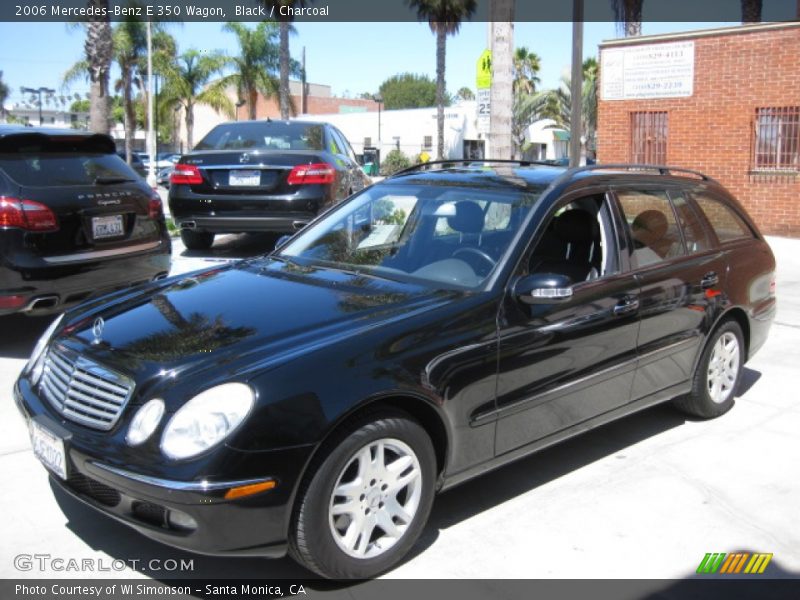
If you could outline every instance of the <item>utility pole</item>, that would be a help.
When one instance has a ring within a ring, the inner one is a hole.
[[[39,87],[38,89],[23,87],[21,89],[21,93],[28,93],[38,95],[39,122],[39,126],[43,126],[43,121],[42,106],[43,108],[42,95],[44,93],[49,95],[55,93],[54,89],[43,87]]]
[[[573,0],[573,39],[571,87],[570,147],[569,166],[574,168],[581,163],[582,109],[582,100],[583,74],[582,69],[583,57],[583,29],[584,7],[583,0]]]

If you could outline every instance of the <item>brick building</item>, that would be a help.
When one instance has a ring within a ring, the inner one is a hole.
[[[629,162],[672,165],[698,169],[719,180],[739,198],[765,233],[800,237],[800,23],[754,25],[607,41],[601,44],[597,139],[597,153],[600,163]]]

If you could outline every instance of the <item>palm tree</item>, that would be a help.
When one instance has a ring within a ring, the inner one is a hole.
[[[211,78],[222,71],[227,62],[227,57],[219,53],[202,53],[195,49],[189,49],[178,57],[176,61],[161,66],[160,70],[165,77],[165,84],[158,107],[168,113],[180,106],[184,111],[188,149],[193,147],[194,108],[196,104],[205,104],[231,118],[235,115],[234,104],[227,95],[225,81],[221,79],[209,84]]]
[[[582,149],[582,154],[587,147],[594,148],[597,124],[597,85],[598,63],[594,58],[587,58],[582,65],[583,79],[581,111],[581,131],[583,131],[586,142]],[[554,91],[557,108],[557,114],[553,116],[557,122],[567,129],[571,129],[571,82],[569,77],[563,77],[560,88]]]
[[[8,86],[2,79],[3,75],[3,71],[0,71],[0,121],[3,121],[5,116],[5,103],[8,98],[10,91]]]
[[[610,0],[615,14],[615,19],[620,27],[624,30],[626,37],[641,35],[642,15],[642,8],[643,0]]]
[[[490,5],[490,20],[492,24],[492,72],[490,131],[489,135],[491,158],[506,159],[511,158],[514,152],[512,135],[514,98],[513,89],[513,52],[514,0],[493,0]]]
[[[520,47],[515,50],[513,58],[514,74],[513,89],[515,94],[520,93],[531,95],[536,91],[536,86],[541,82],[538,76],[541,66],[541,58],[534,52],[529,51],[526,47]]]
[[[742,23],[757,23],[762,21],[762,10],[763,0],[741,0]],[[798,8],[800,11],[800,4],[798,4]]]
[[[236,35],[239,46],[239,55],[228,59],[228,64],[235,72],[223,78],[224,85],[235,85],[240,99],[247,100],[248,112],[250,120],[256,119],[256,105],[259,92],[267,99],[279,95],[279,82],[274,73],[279,67],[279,49],[275,41],[278,36],[277,25],[273,22],[260,22],[253,30],[239,22],[227,22],[223,29]]]
[[[463,20],[471,18],[477,7],[477,0],[407,0],[410,8],[415,9],[419,20],[427,21],[432,32],[436,35],[437,47],[437,88],[436,92],[437,112],[437,136],[438,140],[437,155],[439,159],[444,158],[444,111],[446,88],[445,76],[446,54],[446,37],[457,33]]]
[[[514,156],[521,155],[525,149],[525,134],[528,127],[531,123],[545,116],[552,94],[548,92],[536,92],[529,94],[517,91],[515,94],[512,117],[512,136],[514,147]]]
[[[108,92],[109,75],[113,54],[113,45],[112,32],[109,17],[105,16],[102,20],[96,18],[86,24],[86,38],[84,46],[90,81],[90,110],[89,127],[91,131],[98,133],[109,133],[109,126],[110,106]],[[94,14],[109,15],[109,0],[88,0],[88,7],[93,10]]]
[[[114,57],[120,69],[120,77],[115,86],[115,91],[121,93],[124,113],[125,143],[125,151],[126,161],[130,164],[132,155],[132,146],[136,128],[136,113],[134,101],[133,88],[136,72],[142,55],[146,53],[147,44],[145,24],[141,21],[128,18],[115,26],[113,31]]]
[[[470,101],[475,99],[475,94],[470,88],[466,87],[461,87],[458,91],[456,95],[458,99],[465,101]]]

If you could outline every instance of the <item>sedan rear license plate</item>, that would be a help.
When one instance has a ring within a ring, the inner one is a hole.
[[[229,176],[229,186],[260,186],[261,172],[257,170],[236,170],[234,171],[230,171]]]
[[[117,237],[124,234],[123,223],[123,219],[121,215],[115,215],[111,216],[92,217],[92,231],[94,239],[99,239],[113,237]]]
[[[50,470],[63,479],[67,479],[67,474],[66,457],[64,445],[64,440],[35,421],[31,421],[30,437],[34,455]]]

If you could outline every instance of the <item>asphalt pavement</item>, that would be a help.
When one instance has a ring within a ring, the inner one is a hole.
[[[800,462],[800,406],[796,389],[800,349],[800,240],[768,238],[778,258],[778,315],[767,344],[748,364],[734,410],[713,421],[691,420],[664,404],[599,429],[467,483],[439,496],[424,534],[406,562],[386,576],[392,578],[635,578],[680,579],[692,577],[705,553],[741,551],[773,553],[766,577],[800,577],[800,479],[797,475]],[[48,319],[0,318],[0,470],[5,494],[0,495],[0,513],[5,516],[0,545],[0,577],[55,578],[103,577],[296,578],[311,575],[288,559],[216,558],[187,554],[150,541],[124,526],[97,514],[52,489],[46,474],[31,453],[26,428],[11,399],[12,384]],[[173,273],[184,272],[269,250],[270,239],[258,236],[224,236],[206,253],[189,252],[176,242]],[[94,559],[95,573],[54,568],[53,562],[35,563],[28,571],[19,557],[39,554],[66,560]],[[167,571],[168,559],[193,561],[192,571]]]

